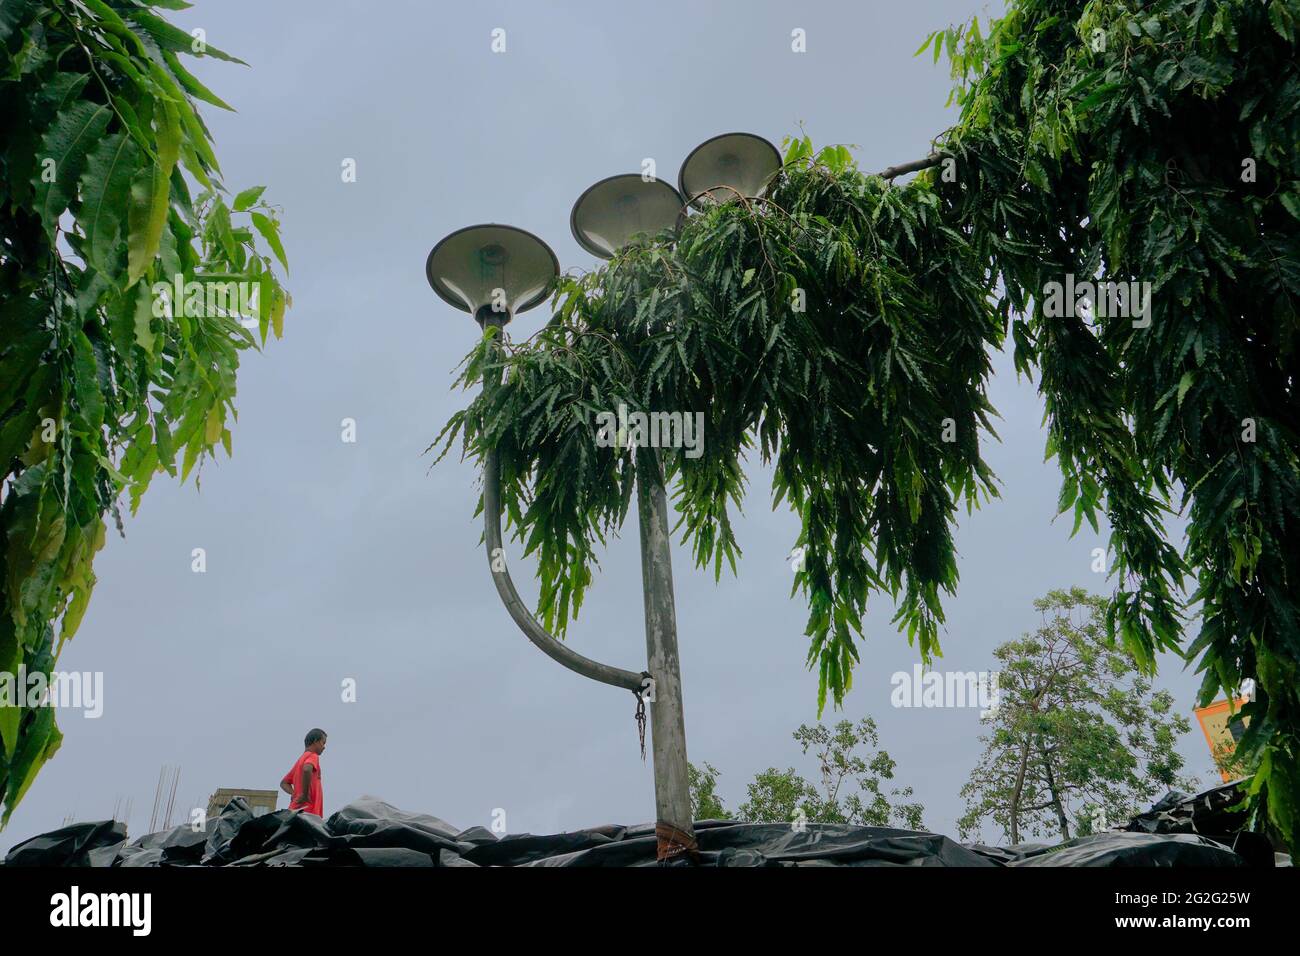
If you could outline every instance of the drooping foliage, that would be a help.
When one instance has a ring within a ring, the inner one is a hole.
[[[626,406],[629,411],[704,414],[703,455],[665,453],[665,471],[684,533],[700,566],[733,564],[739,550],[729,515],[745,493],[744,458],[752,454],[774,465],[773,505],[788,505],[800,518],[802,566],[794,585],[808,596],[809,663],[820,668],[820,703],[847,691],[870,594],[896,595],[898,624],[928,657],[937,651],[943,595],[956,589],[957,569],[952,534],[958,507],[994,490],[994,478],[979,456],[978,432],[990,428],[985,384],[1002,331],[989,302],[989,274],[931,186],[921,181],[900,190],[858,172],[844,147],[829,147],[814,156],[806,139],[789,144],[786,167],[765,202],[724,202],[688,219],[675,242],[655,241],[630,248],[603,270],[562,281],[552,319],[532,340],[499,355],[486,341],[465,367],[465,384],[481,381],[485,369],[503,361],[509,371],[501,388],[480,395],[443,430],[447,448],[462,427],[469,455],[479,458],[493,445],[499,453],[504,510],[529,552],[538,554],[541,584],[538,614],[548,628],[560,634],[581,605],[599,544],[626,519],[635,481],[636,455],[597,443],[597,415]]]
[[[5,0],[0,6],[0,518],[0,671],[11,679],[0,717],[0,798],[5,822],[61,739],[52,708],[28,693],[41,684],[17,680],[21,673],[50,675],[64,642],[77,631],[94,586],[93,559],[105,540],[108,515],[122,528],[119,501],[129,491],[132,512],[157,471],[185,477],[221,444],[229,454],[239,353],[280,330],[288,298],[273,271],[271,254],[284,265],[277,215],[254,187],[228,200],[198,102],[230,109],[181,64],[180,54],[234,59],[168,22],[153,8],[184,9],[189,3],[116,0]],[[228,296],[245,282],[237,306]],[[208,298],[214,282],[223,298]]]
[[[1148,671],[1156,649],[1178,649],[1183,615],[1200,631],[1183,651],[1205,673],[1200,702],[1236,692],[1245,677],[1256,678],[1258,691],[1240,753],[1257,767],[1251,792],[1265,795],[1273,822],[1294,842],[1300,787],[1300,417],[1295,388],[1300,280],[1300,4],[1293,0],[1163,0],[1153,3],[1020,0],[983,31],[975,23],[934,36],[951,53],[962,119],[940,144],[956,158],[956,182],[935,181],[959,209],[960,221],[985,247],[1002,280],[1001,309],[1013,320],[1018,365],[1038,371],[1054,451],[1065,475],[1060,504],[1080,518],[1104,510],[1110,522],[1115,595],[1109,624]],[[1045,289],[1066,277],[1151,284],[1149,311],[1142,318],[1085,308],[1051,316]],[[1164,541],[1161,518],[1171,504],[1188,522],[1182,554]]]
[[[869,595],[895,596],[898,624],[926,657],[936,651],[943,596],[958,583],[951,535],[957,507],[995,491],[978,446],[992,412],[985,396],[990,352],[1011,335],[1018,369],[1036,377],[1045,404],[1049,451],[1063,468],[1060,508],[1096,528],[1103,513],[1111,524],[1108,629],[1148,673],[1161,649],[1200,659],[1203,702],[1255,678],[1259,689],[1242,749],[1256,768],[1252,792],[1291,841],[1300,799],[1300,546],[1300,440],[1295,391],[1300,193],[1300,74],[1295,39],[1300,0],[1010,0],[1003,18],[937,32],[925,45],[952,58],[960,121],[936,140],[946,160],[899,187],[858,172],[843,146],[814,153],[806,139],[793,141],[767,201],[731,201],[689,218],[678,235],[631,247],[595,274],[562,280],[552,321],[530,341],[506,350],[506,383],[453,418],[441,439],[462,429],[471,458],[498,447],[507,513],[527,551],[540,557],[540,616],[556,632],[578,611],[603,536],[626,519],[636,456],[597,445],[595,416],[624,404],[632,411],[705,413],[704,455],[666,460],[682,530],[700,565],[733,560],[738,548],[728,517],[744,490],[743,458],[750,452],[774,463],[773,499],[799,514],[803,569],[795,577],[809,604],[809,663],[820,670],[819,706],[848,690]],[[1078,282],[1138,283],[1139,296],[1051,307],[1050,288]],[[472,386],[498,358],[485,344],[470,357],[462,381]],[[1186,516],[1188,536],[1181,550],[1164,533],[1171,512]]]

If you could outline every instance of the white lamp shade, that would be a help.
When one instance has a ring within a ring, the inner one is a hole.
[[[737,193],[747,198],[757,198],[781,169],[782,161],[778,149],[764,138],[748,133],[730,133],[715,137],[697,146],[684,161],[679,174],[679,185],[682,195],[693,205],[701,205],[703,201],[725,202],[736,198]]]
[[[544,301],[559,273],[558,259],[546,243],[527,231],[509,225],[483,224],[463,228],[446,236],[431,250],[426,263],[426,276],[434,291],[449,304],[477,316],[485,309],[505,313],[506,322],[514,314],[532,308]]]
[[[599,258],[610,258],[638,236],[651,235],[676,227],[683,205],[680,194],[670,185],[660,180],[647,181],[639,174],[621,174],[603,180],[588,188],[573,206],[570,223],[574,238],[583,249]]]

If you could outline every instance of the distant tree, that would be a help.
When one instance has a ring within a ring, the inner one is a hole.
[[[912,788],[884,790],[881,782],[893,780],[896,763],[885,750],[878,750],[878,731],[872,718],[864,718],[856,724],[844,719],[832,727],[803,725],[793,734],[804,754],[814,751],[819,764],[820,786],[804,778],[792,767],[782,772],[773,767],[758,774],[748,786],[748,799],[733,815],[724,810],[714,791],[718,771],[706,762],[703,771],[690,767],[691,796],[697,819],[732,816],[747,822],[786,823],[801,820],[814,823],[842,823],[923,829],[921,804],[900,802],[913,796]]]
[[[688,783],[691,800],[692,816],[694,820],[721,819],[731,819],[733,814],[726,810],[716,792],[716,781],[720,772],[706,761],[701,769],[692,764],[688,764]]]
[[[1044,619],[1035,634],[1001,644],[994,653],[1001,663],[999,706],[985,719],[993,731],[981,739],[986,746],[962,793],[967,805],[958,830],[966,838],[991,821],[1015,844],[1027,832],[1038,835],[1055,830],[1064,841],[1079,833],[1096,832],[1139,811],[1167,789],[1195,787],[1195,782],[1179,775],[1184,761],[1174,748],[1178,738],[1191,728],[1188,719],[1172,711],[1172,697],[1164,691],[1154,693],[1129,654],[1106,639],[1107,601],[1077,588],[1054,591],[1033,604]]]
[[[739,806],[738,817],[748,822],[771,823],[791,822],[802,819],[807,822],[842,822],[838,814],[832,814],[816,787],[791,768],[781,772],[773,767],[756,774],[753,782],[748,785],[748,800]]]

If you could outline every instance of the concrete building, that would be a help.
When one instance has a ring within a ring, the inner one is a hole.
[[[279,791],[273,790],[230,788],[219,788],[208,800],[207,815],[209,819],[218,816],[232,798],[241,797],[248,803],[255,816],[274,811],[276,807]]]

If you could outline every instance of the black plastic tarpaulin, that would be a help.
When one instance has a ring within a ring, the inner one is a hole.
[[[1008,865],[1034,867],[1244,867],[1248,862],[1224,845],[1206,838],[1190,834],[1156,834],[1121,832],[1109,832],[1076,838],[1060,845],[1028,853]]]
[[[126,825],[116,820],[91,823],[78,823],[30,839],[12,848],[5,859],[5,866],[20,866],[35,865],[80,867],[112,865],[116,857],[117,849],[125,842]]]
[[[657,865],[654,825],[609,825],[550,835],[496,835],[481,826],[462,830],[434,816],[403,811],[373,797],[363,797],[325,819],[287,809],[255,816],[245,801],[233,798],[220,815],[199,827],[184,825],[127,842],[125,826],[119,822],[77,823],[15,845],[4,860],[4,866],[210,866],[297,867],[322,866],[379,867],[620,867]],[[695,823],[699,852],[694,861],[679,860],[677,864],[722,867],[1043,867],[1233,867],[1274,864],[1270,845],[1261,835],[1239,831],[1245,819],[1233,808],[1241,794],[1230,785],[1195,796],[1172,793],[1121,829],[1082,837],[1055,846],[1035,843],[1004,847],[962,845],[938,834],[883,827],[822,824],[759,824],[712,820]]]

